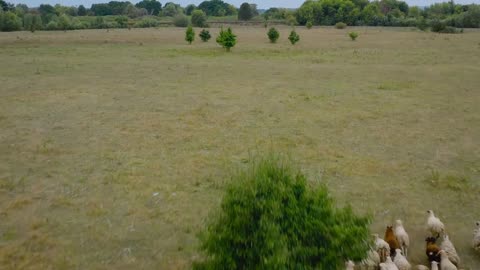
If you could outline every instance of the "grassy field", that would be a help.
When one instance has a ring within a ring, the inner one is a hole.
[[[480,219],[480,31],[470,31],[457,35],[425,33],[407,29],[355,28],[360,35],[356,42],[349,41],[346,31],[331,28],[297,29],[302,41],[293,48],[286,38],[290,28],[280,28],[281,36],[278,44],[269,44],[264,28],[236,28],[239,42],[231,53],[224,52],[213,40],[220,29],[211,29],[215,36],[208,44],[197,40],[190,47],[184,40],[184,29],[177,28],[56,32],[17,32],[0,34],[0,269],[187,269],[198,256],[196,235],[209,213],[217,208],[231,171],[249,162],[253,156],[271,151],[288,154],[313,182],[325,181],[340,204],[351,203],[357,212],[374,214],[373,232],[384,233],[384,226],[401,217],[412,240],[410,261],[425,264],[424,246],[426,210],[433,209],[444,222],[463,262],[463,269],[479,269],[480,257],[471,248],[473,222]]]

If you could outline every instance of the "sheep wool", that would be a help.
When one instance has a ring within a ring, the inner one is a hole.
[[[366,267],[368,269],[375,269],[380,263],[380,256],[377,251],[373,250],[370,250],[367,254],[367,259],[366,257],[363,261],[362,259],[361,265]]]
[[[375,249],[379,255],[380,256],[380,260],[381,262],[385,262],[386,258],[390,255],[390,247],[388,243],[384,240],[380,238],[378,234],[373,234],[373,235],[375,238]]]
[[[448,259],[448,257],[447,253],[443,250],[441,250],[440,253],[441,258],[440,267],[441,270],[458,270],[456,266]],[[432,261],[432,265],[433,267],[433,263]]]
[[[396,249],[396,254],[394,259],[394,263],[398,268],[400,270],[409,270],[411,269],[411,265],[410,264],[407,260],[402,254],[402,253],[400,249]]]
[[[444,235],[444,238],[439,248],[445,251],[447,255],[449,260],[455,265],[458,266],[460,262],[460,259],[455,248],[453,244],[449,239],[448,235]]]
[[[355,264],[354,265],[353,261],[350,260],[345,263],[346,269],[347,270],[354,270]]]
[[[390,256],[389,255],[386,259],[385,263],[384,263],[386,267],[385,269],[388,270],[399,270],[399,269],[392,260]]]
[[[473,244],[473,248],[477,251],[480,252],[480,221],[478,221],[475,223],[476,227],[474,230]]]
[[[404,228],[401,220],[396,220],[395,228],[394,232],[398,242],[399,243],[403,253],[405,256],[406,258],[408,255],[407,250],[409,246],[409,236]]]
[[[427,266],[421,265],[417,265],[416,267],[415,265],[415,270],[430,270]]]
[[[433,234],[431,235],[437,237],[441,234],[444,233],[445,230],[444,225],[440,220],[439,218],[435,217],[433,210],[428,210],[427,212],[429,216],[428,215],[427,226],[428,230]]]
[[[438,265],[439,263],[435,261],[431,262],[431,270],[439,270],[438,267]]]

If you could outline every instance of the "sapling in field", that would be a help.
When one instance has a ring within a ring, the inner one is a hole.
[[[204,29],[200,32],[199,36],[203,42],[208,42],[210,40],[211,36],[208,30]]]
[[[297,34],[295,30],[292,30],[288,38],[290,41],[292,45],[294,45],[300,40],[300,36]]]
[[[232,30],[230,27],[226,29],[228,30],[224,30],[222,27],[221,30],[218,37],[217,36],[216,42],[224,48],[225,48],[227,52],[230,52],[231,48],[235,46],[236,44],[237,38],[236,40],[236,35],[234,35]]]
[[[268,31],[267,35],[271,43],[276,43],[276,42],[278,39],[280,35],[278,31],[278,30],[273,27]]]
[[[185,38],[186,41],[190,44],[194,41],[195,37],[195,32],[192,26],[189,26],[186,31]]]

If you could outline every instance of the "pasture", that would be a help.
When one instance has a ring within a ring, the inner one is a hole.
[[[480,219],[480,32],[471,30],[457,35],[426,33],[404,28],[353,28],[361,36],[353,43],[346,34],[353,29],[339,30],[331,28],[296,29],[302,40],[292,47],[287,39],[290,28],[281,26],[278,44],[269,44],[264,27],[234,27],[239,43],[228,54],[214,42],[219,28],[211,29],[213,39],[203,44],[198,37],[191,46],[184,42],[184,28],[113,30],[92,30],[61,32],[24,32],[0,33],[0,269],[188,269],[197,256],[197,236],[210,212],[217,208],[231,172],[249,162],[254,155],[271,152],[285,153],[309,176],[313,186],[319,181],[325,181],[339,204],[350,203],[358,213],[373,213],[372,233],[383,235],[385,226],[401,217],[412,241],[409,258],[413,264],[426,263],[424,248],[426,210],[431,209],[443,220],[463,262],[463,269],[479,269],[480,256],[471,249],[473,222]]]

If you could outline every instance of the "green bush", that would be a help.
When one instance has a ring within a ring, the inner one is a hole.
[[[139,28],[143,28],[156,27],[160,25],[160,23],[158,20],[151,18],[145,18],[135,23],[134,27]]]
[[[51,21],[46,25],[46,29],[49,30],[57,30],[59,29],[58,25],[56,21],[53,20]]]
[[[173,19],[173,24],[177,27],[187,27],[189,25],[189,21],[187,17],[186,16],[182,14],[177,14]]]
[[[24,30],[27,30],[32,32],[32,33],[36,31],[37,30],[42,29],[42,23],[41,16],[39,15],[28,13],[24,15],[23,22],[23,26]]]
[[[60,30],[65,30],[63,31],[69,30],[73,29],[72,28],[70,17],[64,14],[60,16],[57,21],[59,31]]]
[[[433,32],[440,32],[444,31],[446,27],[446,23],[442,21],[438,20],[432,20],[430,24],[431,30]]]
[[[268,37],[271,43],[276,43],[276,42],[278,39],[280,35],[278,31],[273,27],[271,28],[270,28],[267,34]]]
[[[335,24],[335,28],[338,29],[345,29],[347,26],[348,25],[342,22],[339,22]]]
[[[211,36],[209,31],[205,29],[204,29],[200,32],[199,36],[203,42],[208,42],[210,40]]]
[[[227,52],[230,52],[231,48],[235,46],[237,41],[236,36],[237,35],[234,35],[232,30],[230,27],[226,30],[225,30],[222,28],[216,40],[216,42],[224,48],[225,48]]]
[[[307,21],[306,26],[307,29],[311,29],[313,26],[313,25],[312,21]]]
[[[105,22],[104,18],[101,16],[97,16],[94,21],[91,22],[91,28],[94,29],[100,29],[107,28],[107,24]]]
[[[193,28],[191,27],[193,26],[188,26],[188,27],[185,34],[185,40],[190,44],[194,41],[195,37],[195,32]]]
[[[120,28],[127,28],[128,26],[129,18],[126,16],[119,16],[115,18],[115,22],[117,23]]]
[[[288,38],[290,41],[292,45],[294,45],[300,40],[300,36],[295,32],[297,31],[292,30]]]
[[[21,20],[15,13],[9,11],[0,13],[0,31],[10,32],[11,31],[17,31],[21,29],[22,24]]]
[[[305,176],[300,172],[293,169],[287,163],[275,158],[269,158],[254,163],[247,169],[232,178],[221,203],[220,211],[211,217],[205,231],[200,236],[201,248],[205,254],[204,260],[195,264],[193,269],[341,269],[346,259],[361,260],[369,249],[369,218],[356,216],[350,207],[337,208],[326,187],[322,185],[316,188],[310,187]]]
[[[355,41],[358,36],[358,33],[354,32],[351,32],[348,34],[352,41]]]
[[[194,10],[191,15],[191,21],[193,26],[200,27],[206,27],[207,25],[207,18],[205,13],[201,10]]]

